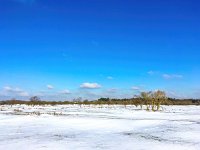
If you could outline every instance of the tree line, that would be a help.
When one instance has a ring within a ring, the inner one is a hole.
[[[141,92],[140,95],[133,97],[135,98],[125,99],[115,99],[105,98],[101,98],[97,100],[81,100],[81,98],[76,99],[72,101],[45,101],[41,100],[38,96],[34,96],[32,97],[28,100],[15,100],[17,99],[6,100],[0,101],[0,105],[13,105],[17,104],[36,105],[59,105],[72,104],[76,104],[83,105],[81,104],[88,105],[92,104],[95,105],[105,105],[103,104],[110,105],[125,105],[123,106],[130,105],[135,105],[137,108],[138,106],[142,109],[145,105],[145,109],[148,110],[156,111],[160,110],[160,106],[163,105],[200,105],[200,100],[198,99],[179,99],[171,98],[167,97],[165,92],[163,91],[158,90],[158,91]]]

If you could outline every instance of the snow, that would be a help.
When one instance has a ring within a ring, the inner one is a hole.
[[[164,111],[154,112],[148,112],[132,106],[126,106],[109,105],[97,106],[91,105],[87,106],[81,105],[31,106],[23,105],[7,105],[3,106],[0,106],[0,150],[58,150],[138,150],[167,150],[172,149],[179,150],[196,150],[200,149],[200,106],[164,106]]]

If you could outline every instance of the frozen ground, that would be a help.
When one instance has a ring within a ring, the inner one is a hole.
[[[126,108],[123,106],[83,106],[75,105],[53,106],[37,106],[16,105],[12,106],[0,106],[0,150],[161,150],[200,150],[200,106],[164,106],[165,110],[161,112],[147,112],[133,106],[127,106]]]

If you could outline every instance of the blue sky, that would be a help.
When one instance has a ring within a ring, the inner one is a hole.
[[[34,95],[38,95],[44,99],[55,100],[73,99],[79,97],[94,99],[101,97],[132,97],[142,91],[161,89],[166,91],[169,97],[185,97],[200,98],[200,32],[200,2],[193,0],[170,0],[166,1],[154,0],[143,0],[139,1],[133,0],[47,0],[0,0],[0,95],[1,99],[10,98],[14,97],[24,99]]]

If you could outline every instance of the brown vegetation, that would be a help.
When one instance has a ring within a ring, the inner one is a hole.
[[[141,92],[141,94],[140,95],[130,99],[115,99],[105,98],[101,98],[97,100],[91,101],[87,100],[61,101],[44,101],[40,100],[40,98],[36,96],[32,97],[28,101],[12,99],[13,100],[8,100],[0,101],[0,105],[12,105],[10,106],[17,104],[36,105],[58,105],[75,104],[79,104],[80,106],[80,108],[82,104],[87,105],[93,104],[94,105],[101,105],[105,104],[110,105],[124,105],[125,107],[128,105],[135,105],[137,108],[139,105],[142,110],[143,106],[146,106],[146,110],[149,110],[156,111],[160,109],[160,105],[200,105],[200,100],[194,99],[183,99],[167,98],[165,92],[163,91],[158,91],[160,90],[153,92]]]
[[[75,101],[41,101],[43,100],[37,101],[33,101],[15,100],[6,100],[0,101],[0,105],[13,105],[18,104],[35,105],[57,105],[74,104],[80,104],[88,105],[92,104],[97,105],[105,104],[112,105],[134,105],[138,107],[139,106],[142,108],[143,105],[149,105],[145,99],[140,98],[122,99],[114,99],[104,98],[100,98],[100,99],[92,101],[86,100],[77,102]],[[162,105],[200,105],[200,100],[196,99],[180,99],[168,98],[164,101],[163,101]],[[151,108],[150,106],[149,109]]]

